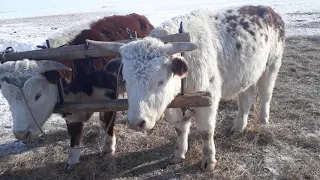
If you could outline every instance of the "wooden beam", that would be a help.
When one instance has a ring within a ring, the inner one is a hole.
[[[55,108],[54,113],[73,113],[86,111],[91,112],[115,111],[124,111],[128,109],[128,103],[127,99],[116,99],[116,100],[93,102],[84,103],[72,102],[65,102],[63,105],[57,104]],[[210,92],[200,92],[196,93],[187,93],[182,96],[177,96],[171,103],[168,107],[169,108],[175,108],[198,107],[207,107],[212,105],[212,101],[211,94]]]
[[[1,62],[10,61],[20,60],[24,59],[41,60],[55,60],[59,61],[64,60],[69,60],[80,59],[88,57],[97,57],[106,56],[119,55],[117,53],[110,51],[91,45],[87,49],[85,44],[77,45],[67,46],[55,48],[36,50],[21,52],[12,53],[6,54],[4,59],[1,55],[0,58]],[[173,42],[190,42],[190,35],[187,33],[180,34],[176,34],[159,37],[164,43]],[[128,39],[130,40],[114,41],[117,42],[128,43],[136,40]]]

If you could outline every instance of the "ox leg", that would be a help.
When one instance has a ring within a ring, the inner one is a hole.
[[[172,163],[178,163],[182,162],[183,159],[185,159],[185,155],[188,149],[188,137],[190,129],[191,122],[188,118],[188,120],[183,120],[175,124],[175,129],[177,133],[177,138],[174,149],[174,155],[172,159],[171,160]]]
[[[213,139],[214,134],[216,118],[216,115],[219,101],[213,101],[213,103],[211,107],[206,107],[198,108],[196,112],[196,121],[195,121],[197,129],[199,132],[202,138],[202,154],[201,169],[210,171],[214,170],[217,161],[216,161],[215,157],[216,151],[215,149],[214,138]]]
[[[103,144],[101,152],[101,155],[109,154],[114,155],[116,146],[116,139],[114,131],[114,120],[116,117],[116,112],[100,112],[100,124],[103,128],[105,132],[104,137]]]
[[[238,113],[233,126],[231,130],[231,132],[238,132],[242,133],[245,128],[246,128],[247,124],[248,117],[250,109],[252,105],[254,99],[255,91],[254,85],[252,85],[244,91],[238,94]]]
[[[278,62],[280,63],[275,63],[269,66],[266,70],[262,75],[259,80],[257,86],[258,84],[258,93],[260,101],[260,107],[259,122],[263,124],[268,124],[269,122],[270,100],[271,101],[273,91],[276,79],[281,65],[281,61]]]
[[[66,168],[67,172],[75,168],[74,167],[79,163],[79,160],[81,152],[80,145],[83,132],[83,123],[81,122],[74,122],[68,123],[67,121],[67,126],[68,132],[71,138],[71,146],[69,151],[68,164]]]

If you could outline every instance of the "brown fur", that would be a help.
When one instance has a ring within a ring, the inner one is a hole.
[[[86,44],[85,40],[88,39],[100,41],[112,41],[125,40],[130,38],[126,30],[127,28],[132,31],[136,31],[138,39],[139,38],[147,37],[154,28],[154,27],[149,21],[146,17],[138,14],[133,13],[128,15],[116,15],[108,17],[105,17],[91,24],[90,29],[84,30],[80,33],[72,40],[67,45],[73,45]],[[70,60],[62,61],[62,63],[72,68],[74,70],[71,72],[59,72],[65,80],[69,83],[77,76],[77,73],[84,73],[89,74],[96,70],[102,70],[105,64],[117,56],[107,56],[109,57],[93,58],[88,58],[76,60]]]
[[[284,27],[284,22],[279,14],[275,12],[272,8],[264,6],[245,6],[241,8],[237,11],[242,15],[247,15],[252,16],[252,17],[250,21],[256,24],[261,28],[262,28],[262,24],[261,20],[269,27],[276,29],[274,30],[279,30],[279,40],[284,40],[285,36]]]
[[[114,136],[115,132],[114,131],[114,125],[116,117],[116,112],[114,115],[114,112],[110,111],[112,112],[108,111],[110,112],[100,112],[100,121],[102,121],[104,125],[103,127],[106,132],[107,130],[107,132],[110,136]],[[108,128],[109,126],[109,130]]]
[[[254,33],[253,28],[253,27],[249,25],[257,25],[258,30],[259,29],[263,29],[263,27],[272,28],[277,31],[279,32],[279,38],[277,39],[284,41],[285,37],[284,26],[284,22],[279,14],[276,13],[272,8],[264,6],[245,6],[237,10],[239,14],[235,15],[236,14],[231,14],[232,12],[231,10],[227,10],[225,17],[222,21],[222,23],[227,24],[226,28],[227,32],[233,35],[237,34],[237,30],[238,25],[249,33],[253,36],[253,40],[256,40],[255,35],[256,37],[256,33]],[[268,37],[265,37],[266,42],[268,39]],[[261,36],[266,35],[261,33],[260,32]]]
[[[68,132],[71,137],[71,143],[70,141],[71,147],[79,146],[80,144],[83,132],[83,123],[81,122],[74,122],[70,123],[67,123],[67,126]]]

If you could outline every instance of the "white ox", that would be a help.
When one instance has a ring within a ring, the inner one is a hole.
[[[284,23],[281,17],[269,7],[261,6],[245,6],[216,13],[205,11],[196,11],[190,14],[174,18],[154,30],[151,37],[125,44],[87,40],[88,42],[112,51],[119,51],[122,57],[123,68],[122,72],[126,85],[129,106],[128,113],[128,121],[131,128],[139,131],[150,130],[160,118],[163,113],[168,121],[174,124],[178,135],[172,162],[177,163],[183,160],[187,151],[188,134],[191,122],[184,120],[181,109],[166,109],[168,105],[180,91],[181,85],[180,80],[187,75],[187,83],[186,92],[208,91],[212,93],[213,104],[209,107],[193,108],[195,113],[188,111],[186,116],[194,116],[196,126],[202,137],[203,143],[203,154],[201,168],[208,170],[213,170],[216,164],[214,138],[214,134],[217,110],[220,99],[237,94],[239,99],[238,113],[231,131],[242,132],[246,128],[248,115],[255,93],[255,86],[257,86],[259,98],[261,103],[259,121],[263,124],[269,123],[269,110],[273,89],[280,66],[285,44]],[[186,33],[190,33],[191,42],[166,44],[153,37],[177,33],[181,20]],[[179,57],[178,52],[189,51],[185,53],[185,57]]]

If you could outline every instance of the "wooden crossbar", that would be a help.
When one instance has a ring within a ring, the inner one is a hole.
[[[63,105],[57,104],[54,111],[56,113],[72,113],[84,111],[93,112],[117,111],[124,111],[128,109],[128,103],[127,99],[114,99],[116,100],[104,101],[100,101],[83,103],[75,102],[65,102]],[[198,107],[207,107],[212,105],[212,101],[211,94],[210,92],[199,92],[195,93],[185,93],[184,95],[178,96],[174,99],[168,107],[169,108],[175,108]]]
[[[2,56],[1,54],[0,59],[2,63],[6,61],[13,61],[25,59],[36,60],[58,60],[56,61],[67,60],[82,59],[88,57],[97,57],[117,55],[119,54],[96,46],[83,44],[81,45],[73,45],[55,48],[50,48],[46,49],[36,50],[21,52],[9,53]],[[189,33],[182,33],[178,34],[174,34],[160,37],[158,38],[165,43],[174,42],[190,42],[190,37]],[[132,41],[138,40],[140,39],[127,39],[129,40],[115,41],[116,42],[128,43]]]

